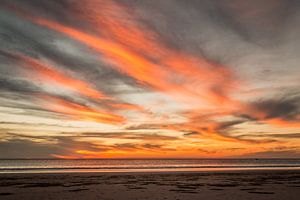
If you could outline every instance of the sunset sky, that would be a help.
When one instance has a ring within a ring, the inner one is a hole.
[[[300,157],[300,1],[294,0],[121,0],[48,0],[1,0],[0,13],[0,158],[199,158],[244,157],[256,158],[267,157]]]

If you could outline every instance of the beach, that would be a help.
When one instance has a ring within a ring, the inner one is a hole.
[[[130,200],[152,199],[171,200],[210,199],[208,200],[226,199],[230,200],[237,199],[255,199],[294,200],[299,199],[300,193],[300,170],[244,170],[242,171],[229,171],[173,172],[140,172],[80,173],[12,173],[0,174],[0,199],[5,200],[21,199],[24,200],[57,199],[92,199],[115,200],[119,199]]]

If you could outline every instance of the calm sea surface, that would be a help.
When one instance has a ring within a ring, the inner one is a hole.
[[[28,159],[24,160],[0,160],[0,173],[21,173],[60,172],[123,172],[168,171],[207,171],[230,170],[266,169],[270,170],[275,169],[289,169],[300,170],[300,159],[112,159],[70,160],[36,159]]]

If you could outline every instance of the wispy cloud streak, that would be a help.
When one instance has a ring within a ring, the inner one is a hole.
[[[66,114],[72,118],[78,120],[94,121],[96,122],[112,124],[119,124],[125,122],[125,118],[121,116],[103,111],[97,109],[82,105],[78,104],[74,102],[67,101],[61,98],[52,96],[43,95],[39,95],[36,97],[39,97],[41,102],[43,102],[43,107],[49,110],[60,113]]]
[[[32,76],[31,79],[42,79],[43,81],[50,82],[57,84],[71,90],[88,97],[100,99],[105,98],[109,98],[101,92],[93,88],[90,84],[85,82],[78,79],[73,78],[65,73],[61,71],[60,71],[55,67],[48,64],[44,63],[40,60],[31,57],[23,54],[6,52],[1,50],[0,52],[2,55],[6,55],[10,57],[12,57],[19,61],[20,65],[21,66],[29,69],[38,74],[38,77]]]
[[[227,68],[211,62],[203,58],[196,57],[170,48],[166,45],[160,42],[158,38],[153,34],[151,30],[140,28],[137,19],[129,15],[125,8],[118,4],[111,2],[105,2],[105,6],[108,7],[109,13],[112,17],[103,16],[92,12],[91,15],[95,14],[95,19],[105,26],[104,33],[106,33],[111,37],[107,38],[100,33],[98,35],[85,32],[73,27],[49,20],[25,14],[29,19],[36,23],[67,35],[72,38],[81,42],[94,49],[109,60],[117,70],[132,77],[141,83],[163,92],[192,99],[197,102],[201,99],[213,104],[228,103],[235,102],[228,96],[229,91],[233,91],[237,86],[233,77],[233,73]],[[103,9],[101,6],[104,1],[96,1],[92,4],[88,1],[85,9],[89,10],[92,5],[99,10]],[[129,26],[125,30],[123,21],[129,16],[129,22],[125,21],[125,24]],[[148,35],[154,35],[150,39]]]

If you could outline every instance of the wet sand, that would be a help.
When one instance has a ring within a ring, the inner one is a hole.
[[[274,199],[275,200],[298,200],[300,196],[300,171],[277,171],[251,171],[229,172],[185,172],[170,173],[166,172],[162,173],[75,173],[45,174],[0,174],[0,200],[19,199],[25,200],[58,199],[91,199],[114,200],[124,199],[125,200],[152,200],[156,199],[160,200],[190,200],[195,199],[212,200],[223,199],[221,200],[248,199],[259,200],[263,199],[268,200]]]

